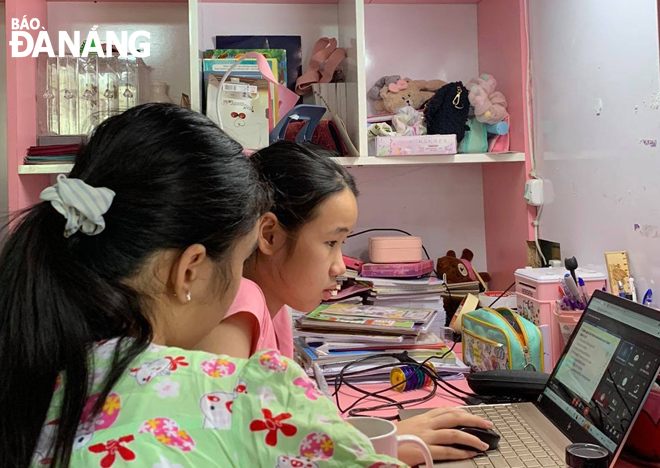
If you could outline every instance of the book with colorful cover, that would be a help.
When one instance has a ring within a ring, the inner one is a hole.
[[[274,76],[276,76],[280,84],[286,85],[288,77],[286,49],[207,49],[203,54],[203,59],[239,59],[248,52],[256,52],[262,54],[267,59],[273,59],[277,60],[277,74],[274,70]]]
[[[270,49],[283,49],[286,51],[287,67],[287,86],[291,91],[295,91],[297,78],[302,75],[302,69],[303,55],[301,43],[301,36],[297,35],[219,35],[215,37],[214,45],[215,49],[245,49],[249,50]]]
[[[209,98],[208,91],[208,82],[210,74],[221,77],[236,63],[237,59],[234,58],[230,59],[203,59],[203,69],[204,89],[206,92],[204,103],[208,105]],[[228,81],[232,78],[245,78],[264,79],[260,71],[259,71],[256,59],[246,59],[238,65],[238,67],[232,71]],[[270,101],[268,117],[269,123],[269,131],[271,131],[279,120],[279,105],[274,105],[279,102],[277,85],[269,84],[269,89]],[[278,64],[277,59],[266,59],[274,76],[278,78]],[[204,111],[208,113],[206,105]]]
[[[441,362],[445,364],[455,364],[457,357],[448,347],[444,345],[432,348],[422,349],[409,349],[403,348],[399,350],[394,349],[386,350],[334,350],[327,353],[321,350],[319,350],[320,346],[315,346],[308,343],[302,337],[293,341],[296,348],[306,362],[314,362],[326,364],[345,362],[350,362],[363,357],[405,352],[412,358],[421,361],[432,357],[436,362]]]
[[[318,307],[317,310],[321,311],[325,315],[336,316],[355,317],[372,318],[399,321],[411,321],[417,323],[427,323],[434,315],[437,310],[431,309],[412,309],[393,307],[387,307],[367,305],[342,304],[340,303]]]
[[[310,329],[361,330],[365,331],[368,330],[377,333],[400,335],[419,335],[419,333],[427,331],[430,321],[426,324],[419,324],[412,320],[395,320],[364,317],[341,316],[324,314],[322,309],[328,306],[321,306],[312,312],[302,317],[298,321],[299,327],[303,329]]]

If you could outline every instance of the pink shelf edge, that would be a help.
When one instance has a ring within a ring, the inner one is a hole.
[[[529,153],[529,142],[527,136],[527,109],[525,101],[526,65],[527,49],[524,25],[523,0],[484,0],[478,4],[478,41],[480,73],[491,73],[499,82],[498,88],[507,98],[510,109],[522,109],[522,112],[514,112],[511,116],[511,149],[526,152],[526,163],[514,166],[486,165],[482,168],[487,261],[488,269],[493,278],[490,287],[494,290],[503,290],[513,282],[514,271],[527,265],[526,241],[533,239],[533,229],[531,225],[536,212],[523,201],[524,186],[530,169]]]

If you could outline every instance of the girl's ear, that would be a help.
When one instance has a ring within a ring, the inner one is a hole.
[[[263,215],[259,221],[258,226],[258,246],[260,251],[266,255],[273,255],[279,251],[285,246],[287,238],[287,234],[279,222],[275,214],[270,212]]]

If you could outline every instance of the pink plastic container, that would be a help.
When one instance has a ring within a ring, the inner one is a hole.
[[[631,455],[637,457],[639,461],[645,462],[660,463],[660,391],[656,387],[649,395],[633,427],[626,444],[626,451]]]
[[[581,313],[561,311],[562,323],[558,320],[559,316],[555,309],[556,302],[562,298],[559,288],[559,281],[568,271],[563,268],[525,268],[517,270],[515,274],[518,314],[531,321],[538,326],[548,325],[550,343],[544,342],[544,351],[550,356],[550,365],[553,369],[565,346],[561,327],[576,324],[580,317]],[[601,289],[606,286],[606,275],[593,270],[578,269],[575,275],[584,279],[586,291],[590,295],[597,289]],[[550,372],[551,368],[545,371]]]
[[[371,263],[413,263],[422,261],[422,241],[420,237],[408,236],[396,236],[390,237],[383,236],[379,237],[371,237],[369,240],[369,255]]]

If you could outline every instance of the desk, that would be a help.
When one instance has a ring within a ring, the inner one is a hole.
[[[444,406],[459,406],[465,403],[448,394],[445,390],[438,388],[436,395],[430,400],[424,403],[414,406],[407,406],[407,408],[432,408]],[[428,394],[428,390],[422,389],[403,393],[393,391],[388,391],[383,395],[398,401],[404,401],[423,397]],[[341,407],[345,408],[363,395],[347,387],[343,386],[339,395],[339,402]],[[383,384],[375,385],[363,385],[359,387],[365,391],[374,392],[390,387],[389,385]],[[616,468],[641,468],[648,465],[637,465],[621,459],[616,462]],[[466,391],[470,391],[467,380],[462,379],[449,382],[457,387]],[[360,403],[360,407],[373,406],[384,403],[383,400],[370,398]],[[389,416],[396,415],[398,410],[385,410],[379,413],[381,416]]]

